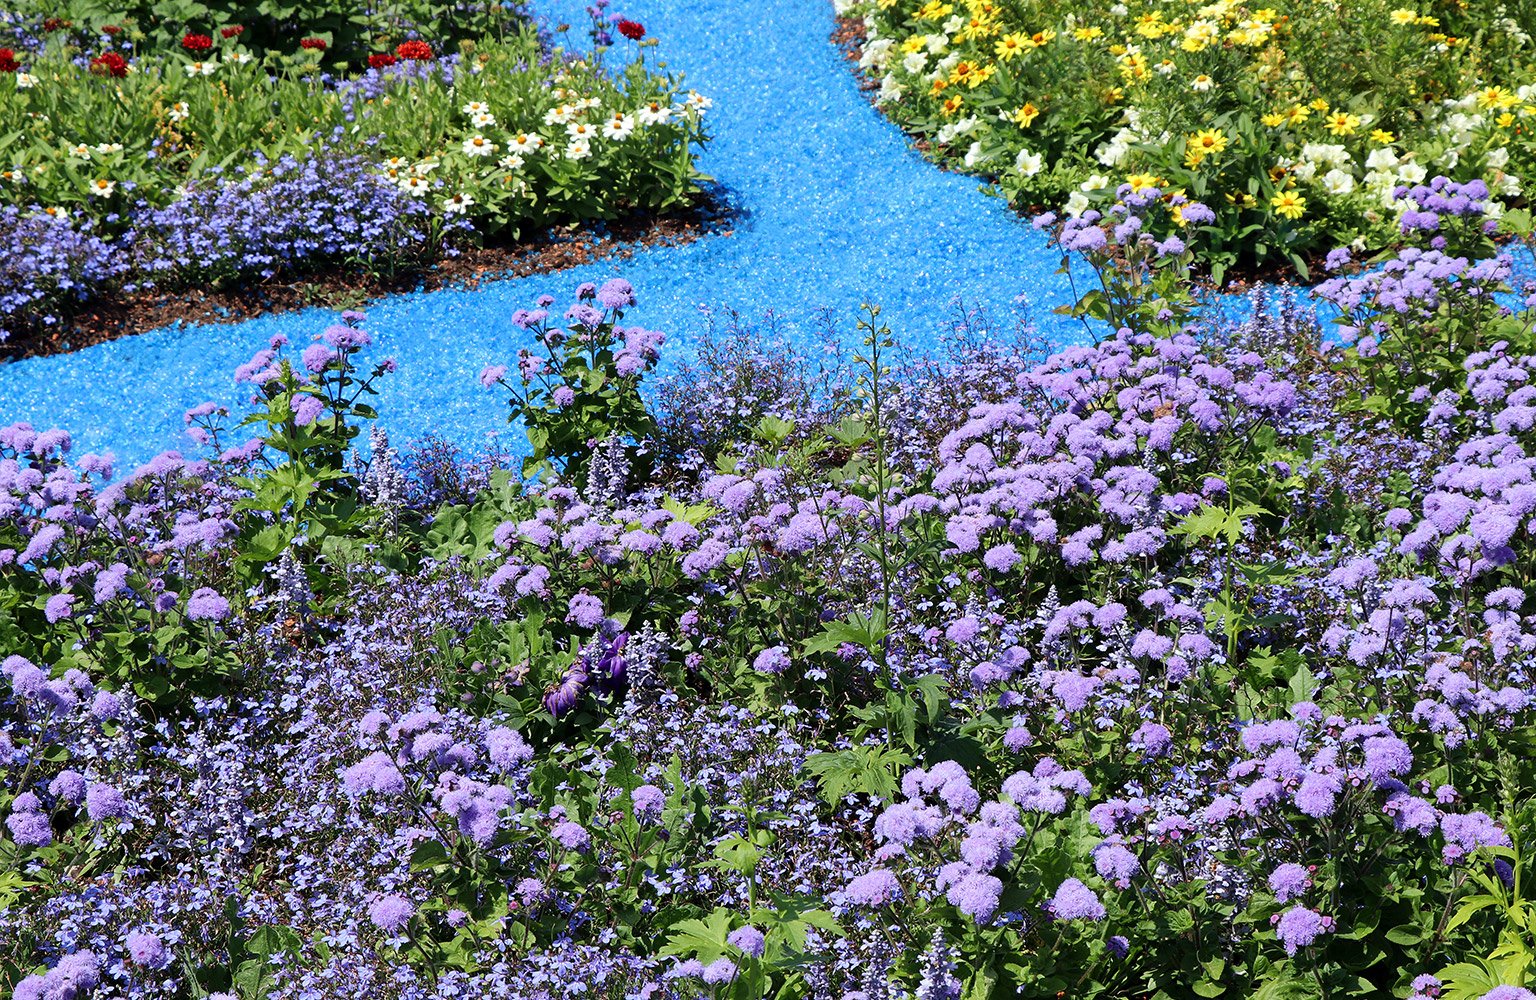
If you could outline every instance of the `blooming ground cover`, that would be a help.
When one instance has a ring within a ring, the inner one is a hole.
[[[880,85],[876,100],[901,126],[926,139],[942,162],[987,176],[1018,207],[1063,205],[1072,215],[1112,202],[1122,182],[1181,192],[1212,207],[1215,218],[1195,223],[1175,217],[1159,235],[1200,229],[1206,244],[1205,262],[1218,284],[1232,267],[1292,270],[1305,278],[1331,247],[1380,248],[1395,239],[1394,189],[1438,176],[1489,183],[1494,209],[1525,204],[1522,183],[1533,167],[1532,116],[1536,111],[1536,81],[1530,77],[1532,13],[1523,3],[1277,3],[1262,7],[1234,2],[1069,4],[980,0],[840,0],[839,10],[861,20],[867,35],[859,65]]]
[[[165,292],[337,270],[389,275],[421,268],[464,245],[525,237],[552,225],[679,209],[696,197],[702,176],[694,164],[711,101],[656,65],[642,25],[624,19],[624,35],[594,6],[593,49],[586,55],[554,49],[552,40],[515,12],[449,50],[414,35],[372,51],[358,67],[330,65],[327,36],[292,38],[291,51],[253,47],[244,25],[232,19],[191,21],[175,43],[158,42],[133,22],[95,18],[84,25],[12,18],[10,46],[0,50],[0,113],[10,129],[0,161],[0,235],[17,251],[0,266],[0,339],[54,324],[89,301],[150,287]]]
[[[504,453],[466,454],[444,437],[391,441],[411,360],[390,354],[380,310],[287,318],[315,325],[304,337],[271,336],[230,373],[239,395],[186,409],[183,447],[128,464],[78,447],[69,432],[13,422],[0,433],[0,993],[20,997],[808,997],[1435,997],[1530,1000],[1536,976],[1529,887],[1536,612],[1530,598],[1536,512],[1536,287],[1515,276],[1532,236],[1485,183],[1438,176],[1393,190],[1398,248],[1378,259],[1335,247],[1313,296],[1331,319],[1279,292],[1232,319],[1196,298],[1206,234],[1168,235],[1170,216],[1215,217],[1187,193],[1123,184],[1111,204],[1034,221],[1074,296],[1050,329],[962,310],[942,351],[902,351],[885,309],[868,306],[834,351],[805,351],[751,329],[721,329],[680,359],[644,288],[618,277],[530,297],[502,319],[509,348],[462,387],[512,426]]]

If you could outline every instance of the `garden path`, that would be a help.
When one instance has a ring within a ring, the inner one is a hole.
[[[1080,335],[1048,310],[1066,300],[1064,279],[1053,274],[1060,259],[999,199],[980,194],[975,179],[942,172],[924,161],[865,99],[829,38],[834,20],[828,0],[622,0],[614,9],[641,21],[661,43],[656,51],[716,104],[709,114],[714,139],[701,163],[743,211],[730,236],[712,235],[687,246],[660,248],[551,275],[493,282],[475,291],[446,290],[395,295],[371,304],[368,325],[378,344],[371,357],[395,356],[400,373],[387,379],[380,405],[383,425],[403,444],[431,431],[477,452],[507,430],[503,401],[479,387],[476,376],[485,364],[511,360],[520,342],[508,315],[546,291],[563,307],[576,283],[622,274],[634,284],[641,302],[628,319],[669,333],[669,362],[687,357],[707,325],[701,309],[737,310],[750,319],[773,309],[785,341],[812,347],[821,310],[831,309],[843,340],[856,342],[855,313],[861,301],[879,301],[898,340],[918,347],[933,342],[954,297],[1005,318],[1021,293],[1029,298],[1033,318],[1063,342]],[[166,328],[72,353],[0,366],[0,417],[71,430],[77,451],[112,451],[126,471],[164,448],[188,447],[180,413],[204,400],[238,401],[229,373],[276,333],[302,346],[330,322],[329,313],[312,311],[259,317],[241,324]],[[536,9],[552,22],[569,21],[576,42],[586,22],[581,0],[535,0]]]

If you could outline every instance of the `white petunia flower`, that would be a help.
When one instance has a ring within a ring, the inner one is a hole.
[[[1080,191],[1074,191],[1069,196],[1063,209],[1069,217],[1078,218],[1089,207],[1090,201],[1085,194]]]
[[[1322,186],[1327,193],[1337,196],[1347,195],[1354,190],[1356,181],[1353,175],[1340,168],[1334,168],[1324,175],[1321,182]]]
[[[1022,148],[1016,158],[1015,167],[1021,176],[1030,177],[1038,173],[1043,165],[1043,155]]]

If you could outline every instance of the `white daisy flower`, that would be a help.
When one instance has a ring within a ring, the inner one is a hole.
[[[16,75],[16,86],[20,89],[28,89],[36,86],[39,81],[37,76],[24,72],[18,72]]]
[[[8,183],[17,185],[26,184],[26,175],[20,168],[15,169],[0,171],[0,183]]]
[[[480,134],[476,134],[465,139],[461,145],[463,151],[467,156],[482,157],[493,155],[497,150],[497,145]]]
[[[543,119],[544,123],[552,125],[569,123],[577,112],[576,108],[570,105],[561,105],[546,112]]]
[[[584,138],[580,138],[572,141],[565,151],[566,158],[573,160],[578,160],[587,158],[591,156],[590,140]]]
[[[497,122],[493,114],[486,112],[481,112],[472,116],[472,124],[478,127],[485,128],[491,128],[496,126]]]
[[[462,106],[461,110],[465,114],[473,117],[474,115],[489,113],[489,105],[484,102],[476,101],[472,101]]]
[[[475,204],[475,200],[466,193],[459,193],[447,199],[443,204],[443,210],[445,214],[465,214],[470,207]]]
[[[218,68],[218,63],[215,61],[196,61],[186,64],[185,71],[188,76],[208,76],[213,74]]]
[[[96,153],[107,154],[119,152],[123,149],[122,144],[118,143],[100,143],[95,146]]]
[[[573,122],[568,124],[566,130],[569,136],[574,140],[589,140],[593,138],[597,135],[597,128],[590,124],[583,122]]]
[[[106,179],[96,179],[91,182],[89,186],[89,193],[94,196],[103,198],[111,196],[115,190],[116,182]]]
[[[91,159],[91,146],[81,143],[69,148],[68,152],[71,157],[87,161]]]
[[[643,125],[654,125],[668,123],[672,114],[672,108],[657,102],[651,102],[635,111],[638,121]]]
[[[627,139],[635,131],[636,123],[634,116],[616,112],[613,117],[607,120],[602,128],[602,134],[607,138],[619,141]]]
[[[425,176],[439,166],[439,161],[435,158],[431,158],[419,162],[411,167],[412,173],[418,176]]]
[[[229,60],[238,65],[245,65],[253,61],[254,57],[250,54],[245,52],[237,52],[228,56]]]
[[[424,177],[417,175],[411,175],[399,180],[398,187],[407,194],[417,197],[424,197],[431,188],[431,183]]]
[[[525,133],[519,133],[510,140],[508,144],[509,152],[525,155],[531,154],[541,148],[544,143],[543,139],[540,135]]]
[[[1214,85],[1214,80],[1208,75],[1204,74],[1200,74],[1195,77],[1191,83],[1191,89],[1197,92],[1206,92],[1212,89]]]
[[[167,112],[167,116],[171,121],[176,122],[186,120],[190,115],[189,105],[185,102],[175,102]]]
[[[601,103],[599,99],[595,98],[585,98],[579,100],[575,103],[575,107],[579,110],[599,109]]]
[[[713,106],[712,100],[702,95],[695,91],[691,91],[685,103],[687,107],[695,111],[701,115]]]
[[[518,170],[524,165],[525,161],[523,157],[515,153],[501,157],[498,161],[498,165],[505,170]]]

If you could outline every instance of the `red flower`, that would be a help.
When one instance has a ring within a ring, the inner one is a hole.
[[[112,25],[110,24],[102,26],[101,30],[103,34],[110,36],[114,36],[121,32],[122,28],[117,25]]]
[[[0,73],[15,73],[19,71],[19,64],[15,58],[15,54],[13,50],[9,48],[0,48]]]
[[[637,41],[644,37],[645,33],[645,28],[641,23],[627,19],[622,19],[617,22],[617,27],[620,34],[629,39]]]
[[[98,75],[120,78],[126,77],[128,70],[127,62],[123,56],[116,52],[107,52],[91,60],[90,65],[91,72]]]
[[[408,40],[398,45],[395,51],[396,55],[402,59],[420,61],[431,60],[434,56],[433,50],[427,42],[419,40]]]
[[[368,56],[368,64],[371,69],[381,69],[395,64],[397,60],[395,56],[387,53],[375,53]]]
[[[327,43],[323,39],[316,37],[308,37],[301,40],[299,44],[302,49],[321,51],[327,50]]]
[[[181,41],[181,46],[190,52],[197,53],[204,52],[212,48],[214,42],[208,35],[193,33],[187,33]]]
[[[220,33],[223,38],[228,39],[237,37],[244,32],[245,28],[241,25],[233,25],[221,28]]]
[[[49,17],[43,21],[43,30],[46,32],[53,32],[70,26],[70,22],[66,20],[56,17]]]

